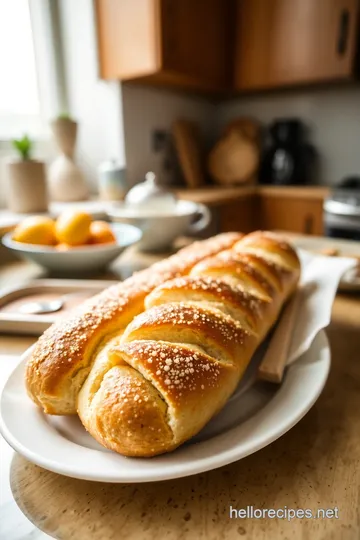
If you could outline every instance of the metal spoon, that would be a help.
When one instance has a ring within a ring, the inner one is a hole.
[[[71,297],[82,296],[85,291],[80,292],[70,293],[62,296],[57,299],[45,301],[33,301],[22,304],[18,309],[19,312],[23,314],[40,314],[53,313],[59,311],[63,308],[66,301]]]

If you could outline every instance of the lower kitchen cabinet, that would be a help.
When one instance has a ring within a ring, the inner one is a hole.
[[[240,231],[246,233],[250,232],[256,229],[257,227],[256,211],[257,201],[255,197],[252,195],[240,200],[236,200],[232,202],[228,202],[218,207],[218,226],[220,232]]]
[[[261,195],[258,202],[256,221],[259,228],[270,230],[281,230],[305,234],[322,236],[323,232],[323,199],[302,199],[282,197],[276,197]]]
[[[212,208],[215,219],[218,232],[239,231],[247,233],[257,229],[270,230],[280,230],[297,233],[321,236],[324,232],[323,221],[323,202],[330,192],[328,188],[319,186],[315,187],[302,186],[296,187],[261,186],[237,187],[212,187],[190,190],[179,190],[177,194],[179,198],[205,204]]]

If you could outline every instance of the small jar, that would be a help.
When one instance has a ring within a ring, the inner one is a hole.
[[[127,190],[126,181],[126,170],[117,160],[110,160],[101,164],[98,169],[98,187],[100,198],[107,201],[120,201],[124,199]]]

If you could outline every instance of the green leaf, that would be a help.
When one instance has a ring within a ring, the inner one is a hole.
[[[12,141],[13,147],[17,150],[20,155],[21,159],[26,160],[30,159],[33,144],[30,138],[26,135],[25,135],[20,139],[15,139]]]

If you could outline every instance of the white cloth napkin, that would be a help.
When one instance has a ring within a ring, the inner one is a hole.
[[[350,258],[315,255],[306,251],[298,250],[302,266],[302,270],[300,286],[296,294],[298,297],[298,306],[296,318],[296,325],[293,334],[289,351],[287,364],[291,364],[309,349],[314,339],[320,330],[325,328],[329,325],[331,318],[332,307],[338,286],[342,276],[345,272],[356,265],[356,261]]]

